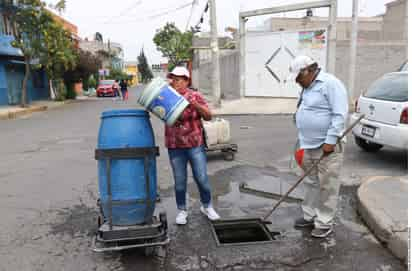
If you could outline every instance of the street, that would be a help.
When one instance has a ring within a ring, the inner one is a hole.
[[[335,233],[324,240],[316,240],[310,237],[310,232],[293,229],[293,221],[301,215],[298,204],[284,203],[270,218],[273,224],[269,228],[281,232],[279,239],[271,244],[243,246],[217,247],[210,231],[209,222],[200,214],[197,190],[190,177],[189,223],[185,226],[177,227],[174,222],[176,211],[174,199],[173,180],[163,139],[163,123],[157,119],[151,118],[160,152],[157,162],[158,178],[158,188],[161,198],[158,209],[167,211],[171,243],[165,252],[153,257],[145,257],[143,252],[137,250],[115,253],[98,254],[91,251],[91,240],[97,225],[98,210],[96,203],[98,196],[97,164],[94,158],[101,111],[119,108],[138,108],[135,97],[140,88],[133,88],[127,103],[110,98],[88,99],[17,119],[0,121],[0,147],[2,154],[0,165],[0,229],[0,270],[40,270],[44,271],[67,270],[282,270],[340,270],[385,271],[406,270],[405,266],[378,242],[356,214],[355,190],[364,177],[378,175],[407,175],[407,153],[385,147],[377,153],[366,153],[355,145],[352,136],[348,137],[345,156],[338,218]],[[296,140],[296,132],[290,115],[252,115],[248,116],[222,116],[230,121],[232,139],[240,147],[234,161],[225,161],[219,153],[209,154],[208,171],[213,189],[214,205],[223,218],[232,217],[261,216],[271,209],[275,201],[241,193],[237,187],[243,182],[272,191],[276,184],[285,185],[279,189],[285,193],[287,185],[297,180],[296,176],[289,172],[290,155]],[[299,190],[294,194],[298,196],[303,192]]]

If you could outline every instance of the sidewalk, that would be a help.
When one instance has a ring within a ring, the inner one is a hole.
[[[397,257],[407,264],[408,254],[408,188],[407,177],[374,176],[369,178],[362,183],[357,192],[358,200],[358,212],[371,230],[380,241]]]
[[[38,101],[34,101],[27,106],[29,107],[23,108],[17,105],[15,106],[0,106],[0,120],[13,119],[24,116],[24,115],[28,115],[34,112],[46,111],[46,110],[57,107],[67,104],[77,102],[85,99],[77,99],[75,100],[58,101],[46,100]]]
[[[243,98],[235,100],[222,101],[221,107],[218,108],[214,107],[212,102],[209,103],[212,109],[212,113],[215,115],[236,115],[259,114],[291,114],[295,113],[296,109],[297,99],[291,98],[271,98],[264,97],[260,98]]]

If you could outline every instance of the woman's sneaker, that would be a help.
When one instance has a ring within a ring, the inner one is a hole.
[[[209,220],[215,221],[213,220],[219,220],[220,218],[220,217],[213,208],[214,207],[209,207],[205,208],[202,206],[201,205],[200,211],[209,218]]]
[[[188,214],[187,211],[183,210],[180,210],[176,217],[176,224],[180,225],[184,225],[187,224],[187,218]]]

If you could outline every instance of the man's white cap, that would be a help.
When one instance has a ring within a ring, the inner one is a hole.
[[[305,55],[301,55],[296,57],[291,61],[289,68],[289,72],[288,80],[293,81],[295,81],[298,75],[302,69],[306,68],[311,65],[315,63],[317,61],[315,61],[310,57]]]
[[[190,74],[188,70],[185,67],[179,66],[175,67],[168,75],[168,76],[172,75],[179,76],[183,76],[189,78],[190,78]]]

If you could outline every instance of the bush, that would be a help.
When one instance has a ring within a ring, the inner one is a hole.
[[[71,85],[67,88],[66,88],[67,90],[66,95],[66,99],[75,99],[77,95],[74,89],[74,84],[69,84]]]
[[[67,91],[66,85],[65,85],[63,80],[59,79],[61,80],[55,80],[54,79],[53,84],[56,94],[56,100],[58,101],[62,101],[66,99]]]
[[[90,88],[97,88],[97,82],[93,75],[92,75],[88,78],[87,83],[87,87],[84,87],[85,90],[86,88],[86,90]]]

